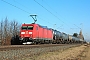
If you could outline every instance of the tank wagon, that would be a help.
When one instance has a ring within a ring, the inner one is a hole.
[[[38,44],[51,43],[57,44],[61,43],[65,44],[66,43],[80,43],[81,39],[67,34],[66,33],[62,33],[62,32],[49,28],[46,26],[42,26],[38,24],[22,24],[20,31],[20,35],[19,36],[17,35],[13,37],[12,36],[11,43],[12,45],[23,44]]]

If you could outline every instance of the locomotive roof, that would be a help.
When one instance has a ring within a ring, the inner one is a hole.
[[[43,26],[39,24],[33,24],[35,23],[29,24],[24,24],[26,23],[22,24],[23,25],[38,25],[40,27],[45,28],[51,30],[53,28],[48,28],[47,26]]]
[[[53,28],[48,28],[47,26],[43,26],[38,24],[40,27],[45,28],[51,30]]]

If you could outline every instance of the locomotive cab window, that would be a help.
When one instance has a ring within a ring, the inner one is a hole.
[[[28,26],[28,30],[33,30],[33,26]]]
[[[21,30],[22,29],[23,30],[27,30],[27,26],[22,26]]]

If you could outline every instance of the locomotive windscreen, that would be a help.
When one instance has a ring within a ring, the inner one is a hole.
[[[22,26],[22,30],[33,30],[33,26]]]
[[[28,26],[28,30],[33,30],[33,26]]]

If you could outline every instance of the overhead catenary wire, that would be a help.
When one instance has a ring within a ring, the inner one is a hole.
[[[81,28],[74,24],[77,28],[81,29]]]
[[[50,4],[48,4],[43,0],[41,0],[45,2],[44,3],[52,10],[57,14],[58,14],[53,8],[48,5]]]
[[[68,26],[70,26],[68,24],[63,21],[57,16],[46,8],[38,2],[35,0],[34,1],[46,10],[55,17],[62,22]],[[47,4],[46,5],[50,8],[56,13],[58,14],[56,11],[51,8],[45,1],[43,2]],[[74,25],[80,29],[81,29],[81,28],[77,26],[74,24]],[[71,29],[71,28],[70,27],[70,29]]]
[[[28,13],[28,14],[32,14],[29,12],[19,7],[15,6],[15,5],[10,3],[4,0],[0,0],[20,10],[22,10],[24,12]],[[46,10],[53,14],[52,12],[50,12],[48,9]],[[42,20],[43,20],[43,19],[40,17],[39,18]],[[52,24],[52,23],[48,22],[49,23]],[[14,0],[14,1],[16,1]],[[23,5],[25,7],[25,6]],[[22,4],[21,5],[22,5]],[[45,21],[45,20],[44,20]],[[46,21],[47,22],[47,21]],[[64,23],[64,22],[63,23]]]
[[[15,2],[27,9],[32,11],[36,13],[38,13],[30,9],[24,5],[20,3],[15,0],[12,0]],[[38,15],[38,19],[39,18],[44,21],[50,24],[53,24],[45,20]]]
[[[17,3],[23,7],[24,7],[29,10],[32,11],[34,11],[30,9],[24,5],[20,3],[15,0],[12,0]]]
[[[18,9],[24,11],[22,12],[27,12],[25,13],[31,14],[31,13],[25,10],[14,5],[4,0],[0,0],[2,1]],[[60,20],[59,18],[46,8],[39,3],[35,0],[34,1],[36,2],[46,10],[51,14]],[[62,22],[66,24],[66,23],[61,20]],[[40,16],[39,18],[43,20]],[[21,5],[25,7],[25,6],[21,4]],[[47,22],[51,24],[53,23]],[[18,2],[17,1],[17,3],[18,3]],[[45,21],[45,20],[44,19],[44,21]]]
[[[17,8],[18,9],[23,11],[29,14],[31,14],[31,13],[26,11],[26,10],[20,8],[4,0],[0,0],[12,6]]]
[[[31,13],[27,11],[16,6],[4,0],[0,0],[16,8],[25,12],[29,14],[31,14]],[[49,10],[46,11],[50,12],[52,14]],[[24,4],[23,6],[25,7]],[[40,19],[42,19],[41,17]],[[44,19],[44,21],[45,21],[45,20]],[[50,22],[49,21],[49,23],[50,23]]]
[[[21,10],[26,13],[30,15],[31,13],[23,9],[16,6],[15,5],[8,2],[4,0],[0,0],[2,1],[18,9]],[[25,6],[21,4],[21,5],[25,7]],[[43,20],[43,19],[39,17],[39,18]],[[48,22],[48,23],[52,24],[49,22]],[[16,2],[15,0],[14,1]],[[17,2],[17,3],[18,3],[19,2]],[[27,8],[27,7],[26,6],[26,8]],[[44,19],[44,21],[45,21],[45,20]],[[46,20],[46,22],[47,22],[47,21]]]
[[[52,15],[58,19],[58,20],[62,22],[68,26],[68,24],[67,24],[54,14],[42,5],[38,2],[35,0],[34,0],[35,2],[47,11]]]

